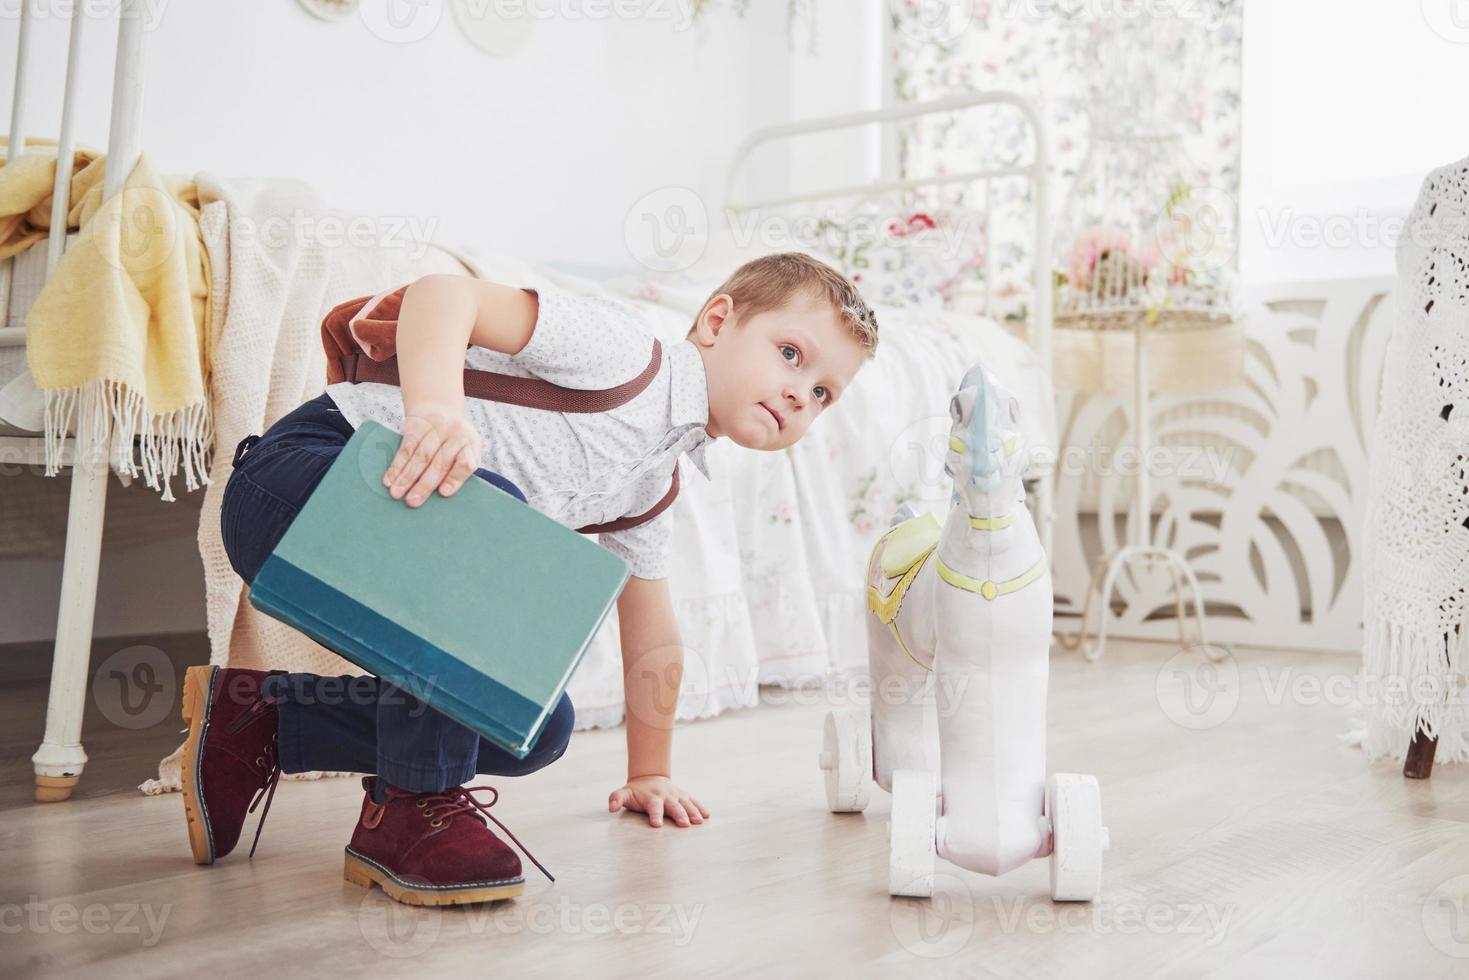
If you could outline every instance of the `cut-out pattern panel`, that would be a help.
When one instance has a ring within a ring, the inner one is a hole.
[[[1361,649],[1362,595],[1358,565],[1367,489],[1367,450],[1377,409],[1384,351],[1392,326],[1392,279],[1282,286],[1254,292],[1246,306],[1246,382],[1236,387],[1194,394],[1158,396],[1151,403],[1154,450],[1148,459],[1152,501],[1148,535],[1189,557],[1205,594],[1211,641],[1336,650]],[[1131,399],[1059,393],[1058,400],[1062,453],[1058,460],[1054,566],[1059,630],[1075,630],[1093,565],[1128,540],[1140,517],[1132,500]],[[1108,614],[1110,635],[1166,640],[1177,637],[1173,582],[1166,565],[1137,564],[1121,577]]]

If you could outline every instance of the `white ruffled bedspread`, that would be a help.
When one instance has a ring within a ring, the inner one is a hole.
[[[751,451],[722,438],[707,446],[710,481],[685,461],[682,489],[674,504],[674,549],[669,583],[687,654],[676,718],[686,721],[757,703],[758,685],[818,686],[838,675],[866,672],[864,570],[869,551],[897,505],[910,501],[916,511],[947,511],[950,484],[941,467],[949,427],[948,400],[967,369],[980,359],[1020,398],[1031,446],[1056,448],[1052,392],[1031,350],[992,320],[957,313],[878,307],[879,343],[876,357],[864,366],[838,408],[823,416],[797,445],[779,452]],[[540,269],[565,288],[615,297],[638,305],[664,343],[681,342],[701,305],[718,283],[657,284],[634,277],[597,282]],[[616,609],[600,630],[569,687],[579,728],[616,726],[625,713]]]

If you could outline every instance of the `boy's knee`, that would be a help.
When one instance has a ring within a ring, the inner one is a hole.
[[[230,477],[221,501],[221,541],[232,568],[247,585],[251,583],[276,544],[278,537],[269,533],[267,529],[272,522],[264,519],[257,491],[246,485],[243,477],[237,472]]]
[[[533,772],[546,766],[563,755],[569,743],[575,720],[574,708],[568,695],[564,694],[547,721],[530,753],[521,761],[524,773]]]

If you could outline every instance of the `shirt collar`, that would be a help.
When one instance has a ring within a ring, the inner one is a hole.
[[[673,427],[695,426],[697,434],[692,443],[684,451],[706,479],[711,479],[704,450],[709,440],[706,428],[709,418],[709,407],[707,377],[702,357],[692,341],[687,339],[672,346],[668,352],[671,375],[670,420]]]

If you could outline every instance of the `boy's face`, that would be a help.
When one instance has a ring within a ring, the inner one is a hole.
[[[696,325],[693,339],[703,358],[709,389],[710,419],[706,429],[711,438],[726,436],[747,449],[776,450],[793,445],[803,436],[813,421],[840,397],[867,358],[863,348],[828,303],[809,296],[796,297],[784,307],[736,320],[737,310],[728,294],[719,294],[707,304]]]

